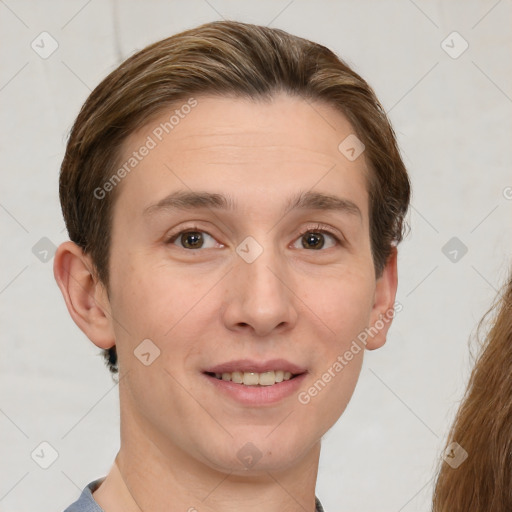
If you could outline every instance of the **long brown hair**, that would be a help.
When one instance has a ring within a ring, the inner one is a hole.
[[[446,451],[439,470],[433,498],[432,512],[512,512],[512,270],[506,284],[478,325],[478,334],[482,329],[485,320],[489,320],[491,325],[484,339],[479,356],[473,368],[465,394],[448,437],[447,450],[451,450],[450,446],[455,446],[455,453]],[[456,468],[449,463],[448,457],[462,453],[467,452],[467,458]]]

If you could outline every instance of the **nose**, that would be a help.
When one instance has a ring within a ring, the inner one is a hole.
[[[294,286],[293,279],[284,262],[271,249],[265,249],[251,264],[240,257],[236,258],[233,270],[230,274],[230,283],[226,292],[226,302],[223,309],[223,318],[225,326],[230,330],[243,332],[248,331],[257,336],[266,336],[276,330],[280,332],[293,328],[298,318],[297,305],[298,299],[294,293]]]

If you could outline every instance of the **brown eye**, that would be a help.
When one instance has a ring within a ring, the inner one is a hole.
[[[343,245],[338,237],[326,229],[309,228],[308,230],[302,232],[299,238],[301,242],[301,247],[295,247],[297,248],[317,250],[328,249],[338,245]],[[329,244],[328,239],[332,240],[331,244],[326,247],[326,243]]]
[[[325,242],[323,238],[323,233],[307,232],[302,238],[302,244],[304,248],[308,248],[321,249],[324,245]]]
[[[180,241],[185,248],[196,249],[202,247],[204,241],[201,232],[187,232],[180,235]]]
[[[167,242],[169,244],[174,244],[184,249],[194,250],[215,247],[215,239],[210,235],[204,231],[196,230],[192,230],[188,229],[180,232],[170,238]],[[209,239],[211,239],[210,246],[204,245],[207,244]]]

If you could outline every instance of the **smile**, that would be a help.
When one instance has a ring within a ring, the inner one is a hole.
[[[291,372],[283,370],[272,371],[274,370],[260,373],[254,372],[244,372],[240,371],[216,373],[207,372],[207,374],[223,381],[230,381],[237,384],[242,384],[246,386],[270,386],[285,381],[287,381],[295,377]]]

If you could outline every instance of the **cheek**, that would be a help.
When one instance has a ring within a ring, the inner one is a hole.
[[[192,275],[190,269],[169,268],[161,264],[152,264],[150,257],[145,259],[141,257],[131,262],[127,259],[117,267],[112,282],[112,288],[115,292],[111,301],[117,340],[133,350],[142,340],[149,338],[161,349],[163,356],[167,346],[172,341],[174,351],[179,349],[179,345],[188,346],[188,339],[196,339],[199,326],[199,318],[206,317],[211,321],[211,316],[218,307],[218,301],[212,300],[216,290],[207,293],[219,280],[218,276],[212,272]]]
[[[337,275],[324,276],[321,280],[313,278],[303,282],[303,292],[304,302],[319,322],[323,324],[332,339],[335,346],[340,347],[352,336],[357,334],[361,330],[368,326],[374,299],[375,284],[369,276],[362,272],[350,271],[344,269]]]
[[[324,414],[329,417],[328,421],[334,423],[344,410],[349,402],[357,383],[363,361],[364,347],[357,338],[368,327],[373,303],[373,281],[362,273],[353,273],[324,281],[322,287],[317,288],[315,293],[309,293],[306,303],[313,312],[309,317],[320,319],[316,322],[320,330],[315,333],[316,343],[313,374],[304,392],[302,404],[311,401]]]
[[[318,436],[321,436],[336,423],[345,410],[352,397],[358,381],[363,360],[363,349],[359,347],[350,351],[347,343],[340,343],[328,354],[322,360],[316,367],[316,370],[307,383],[300,391],[297,397],[302,418],[300,424],[305,431],[316,431]]]

